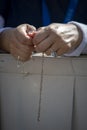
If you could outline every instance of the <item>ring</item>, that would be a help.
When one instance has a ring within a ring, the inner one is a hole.
[[[55,51],[51,48],[50,47],[51,53],[51,54],[53,57],[57,57],[57,55],[56,51]]]

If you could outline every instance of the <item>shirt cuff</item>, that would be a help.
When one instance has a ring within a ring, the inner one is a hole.
[[[0,28],[0,33],[7,29],[11,29],[11,27],[3,27],[5,28]]]
[[[66,56],[79,56],[81,54],[87,54],[87,25],[80,23],[72,21],[70,22],[68,22],[76,25],[82,30],[83,36],[83,38],[81,43],[75,50],[70,53],[67,53],[63,55]]]

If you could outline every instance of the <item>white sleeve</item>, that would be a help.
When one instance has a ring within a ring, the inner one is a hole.
[[[70,53],[67,53],[63,55],[66,56],[79,56],[81,54],[87,54],[87,25],[80,23],[72,21],[68,23],[76,24],[82,31],[83,35],[83,39],[81,43],[75,50]]]
[[[5,30],[8,29],[10,29],[10,27],[4,27],[4,23],[5,23],[4,19],[0,14],[0,33]]]
[[[10,29],[10,27],[2,27],[4,28],[0,28],[0,33],[5,30],[8,29]]]

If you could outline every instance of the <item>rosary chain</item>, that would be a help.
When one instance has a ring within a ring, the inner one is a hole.
[[[37,120],[39,123],[40,119],[41,113],[41,108],[42,96],[43,83],[43,70],[44,58],[44,52],[42,55],[42,66],[41,75],[40,88],[39,100],[38,113]]]

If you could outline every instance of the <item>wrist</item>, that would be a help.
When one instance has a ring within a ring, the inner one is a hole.
[[[79,26],[75,25],[77,27],[78,33],[78,37],[77,44],[76,48],[80,45],[83,39],[83,33]]]

